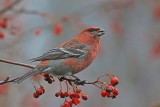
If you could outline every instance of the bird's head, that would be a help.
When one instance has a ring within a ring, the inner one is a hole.
[[[81,32],[79,36],[77,36],[77,40],[78,39],[82,42],[86,44],[87,43],[88,44],[96,42],[99,42],[101,36],[105,34],[105,32],[99,28],[97,27],[90,27],[86,29]]]
[[[99,28],[97,27],[90,27],[86,29],[81,33],[88,33],[92,35],[93,35],[94,38],[98,38],[105,34],[105,32]]]

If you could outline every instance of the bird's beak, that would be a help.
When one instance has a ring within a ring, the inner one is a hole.
[[[98,36],[101,36],[105,34],[106,33],[102,30],[99,30],[98,32]]]

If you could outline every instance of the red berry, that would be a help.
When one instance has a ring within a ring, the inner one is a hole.
[[[113,91],[114,87],[110,85],[109,85],[108,84],[107,88],[111,88]]]
[[[61,92],[60,91],[55,94],[56,97],[60,96]]]
[[[72,104],[73,102],[76,106],[77,105],[77,101],[76,103],[75,98],[72,98]]]
[[[5,36],[3,32],[0,32],[0,39],[4,39]]]
[[[74,98],[73,97],[72,102],[76,105],[80,104],[80,99],[76,98]]]
[[[72,102],[73,101],[69,100],[66,102],[71,106],[72,106]]]
[[[39,88],[36,92],[37,93],[40,95],[44,94],[43,93],[43,90]]]
[[[45,90],[43,86],[42,86],[40,86],[40,88],[43,92],[44,94]]]
[[[76,93],[81,93],[81,89],[80,88],[76,90]]]
[[[39,94],[35,92],[33,94],[34,98],[38,98],[39,96]]]
[[[107,85],[106,88],[106,92],[110,93],[111,92],[114,90],[114,87],[110,85]]]
[[[61,98],[65,98],[65,93],[63,92],[61,92],[60,96]]]
[[[76,93],[75,96],[76,98],[80,98],[80,94],[78,93]]]
[[[106,90],[102,90],[101,95],[102,97],[106,97],[107,93]]]
[[[49,84],[52,84],[52,80],[50,78],[48,81]]]
[[[34,33],[36,34],[34,35],[38,35],[36,36],[40,35],[40,29],[35,29]]]
[[[83,100],[87,100],[88,98],[88,96],[84,94],[82,94],[82,98]]]
[[[119,81],[115,75],[112,79],[111,77],[111,84],[114,86],[120,83],[119,82]]]
[[[77,102],[77,104],[80,104],[80,99],[76,98],[75,99]]]
[[[66,102],[64,105],[64,107],[70,107],[69,103]]]
[[[0,27],[3,26],[4,22],[3,20],[0,20]]]
[[[61,17],[62,21],[67,22],[68,21],[68,17],[67,16],[63,16]]]
[[[154,11],[154,16],[156,19],[160,19],[160,5],[156,5],[158,6],[155,6]]]
[[[60,107],[64,107],[64,104],[61,104]]]
[[[69,92],[65,92],[65,96],[68,97],[69,96]]]
[[[45,89],[44,88],[41,84],[40,87],[41,89]]]
[[[106,92],[107,97],[111,97],[110,93],[111,95],[111,93]]]
[[[49,77],[51,76],[47,73],[43,73],[43,76],[45,77]]]
[[[114,88],[113,93],[116,97],[119,93],[118,89]]]
[[[54,30],[54,34],[58,36],[59,35],[61,34],[63,28],[61,24],[56,24]]]
[[[0,27],[6,28],[7,24],[7,20],[0,20]]]
[[[72,100],[73,97],[75,97],[75,93],[73,92],[72,91],[69,95],[69,96]]]

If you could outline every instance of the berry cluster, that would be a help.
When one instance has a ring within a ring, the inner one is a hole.
[[[87,95],[83,93],[82,95],[81,90],[80,88],[78,89],[74,92],[69,93],[68,91],[66,92],[58,91],[55,95],[56,97],[65,98],[65,102],[63,102],[65,103],[60,106],[63,107],[72,107],[73,103],[75,105],[77,105],[81,103],[80,98],[84,99],[82,100],[87,100],[88,98],[88,96]],[[66,99],[67,97],[71,99],[69,100]]]
[[[44,94],[45,90],[43,86],[40,85],[40,88],[37,89],[36,92],[33,93],[34,98],[39,98],[40,95]]]
[[[47,73],[43,73],[44,79],[46,81],[50,84],[53,84],[51,83],[55,81],[53,77],[52,75],[51,77],[51,75]]]
[[[0,19],[0,28],[6,28],[7,26],[7,18],[3,18],[5,19]],[[4,39],[5,35],[4,32],[0,31],[0,39]]]
[[[106,97],[114,99],[119,93],[118,89],[114,87],[118,84],[119,84],[119,79],[118,81],[117,77],[112,74],[102,74],[95,80],[97,81],[89,82],[84,81],[86,80],[81,81],[81,80],[77,78],[74,81],[73,77],[69,76],[69,78],[59,78],[60,84],[60,90],[57,92],[55,94],[56,97],[64,98],[65,100],[63,104],[59,107],[72,107],[72,105],[77,105],[81,103],[81,102],[80,98],[84,100],[87,100],[89,96],[81,92],[81,89],[77,86],[81,85],[84,86],[86,84],[91,84],[101,89],[101,95],[102,97]],[[40,86],[41,87],[37,89],[33,82],[34,87],[36,91],[36,92],[33,93],[33,95],[36,99],[37,98],[45,92],[44,87],[39,84]],[[53,77],[53,76],[47,73],[43,73],[44,79],[45,80],[50,84],[55,81]],[[110,82],[102,81],[100,80],[102,76],[103,77],[106,76],[107,76],[107,79],[109,76]],[[66,85],[66,89],[68,90],[64,91],[66,92],[62,91],[62,87],[61,83],[64,82]],[[72,87],[73,91],[71,93],[70,90]]]
[[[21,27],[21,23],[16,24],[18,23],[16,22],[19,21],[15,18],[9,16],[6,16],[2,18],[1,16],[0,21],[0,39],[4,39],[6,35],[5,33],[12,35],[18,35],[16,36],[21,35],[22,31]]]
[[[119,93],[118,89],[113,86],[116,86],[119,82],[116,76],[115,76],[111,78],[111,84],[107,84],[105,88],[101,91],[101,95],[102,97],[106,97],[107,95],[108,98],[112,98],[112,99],[116,98],[116,97]]]

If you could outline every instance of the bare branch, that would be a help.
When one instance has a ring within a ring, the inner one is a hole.
[[[2,85],[8,83],[13,82],[18,79],[19,78],[16,78],[11,80],[10,81],[8,76],[5,80],[1,81],[0,80],[0,85]]]
[[[0,10],[0,15],[3,14],[12,8],[21,1],[23,0],[15,0],[12,5],[8,6],[9,7],[4,7],[4,8]]]
[[[21,66],[33,69],[34,67],[35,69],[35,66],[22,63],[12,61],[4,59],[1,59],[0,57],[0,62],[8,63],[9,64]]]

